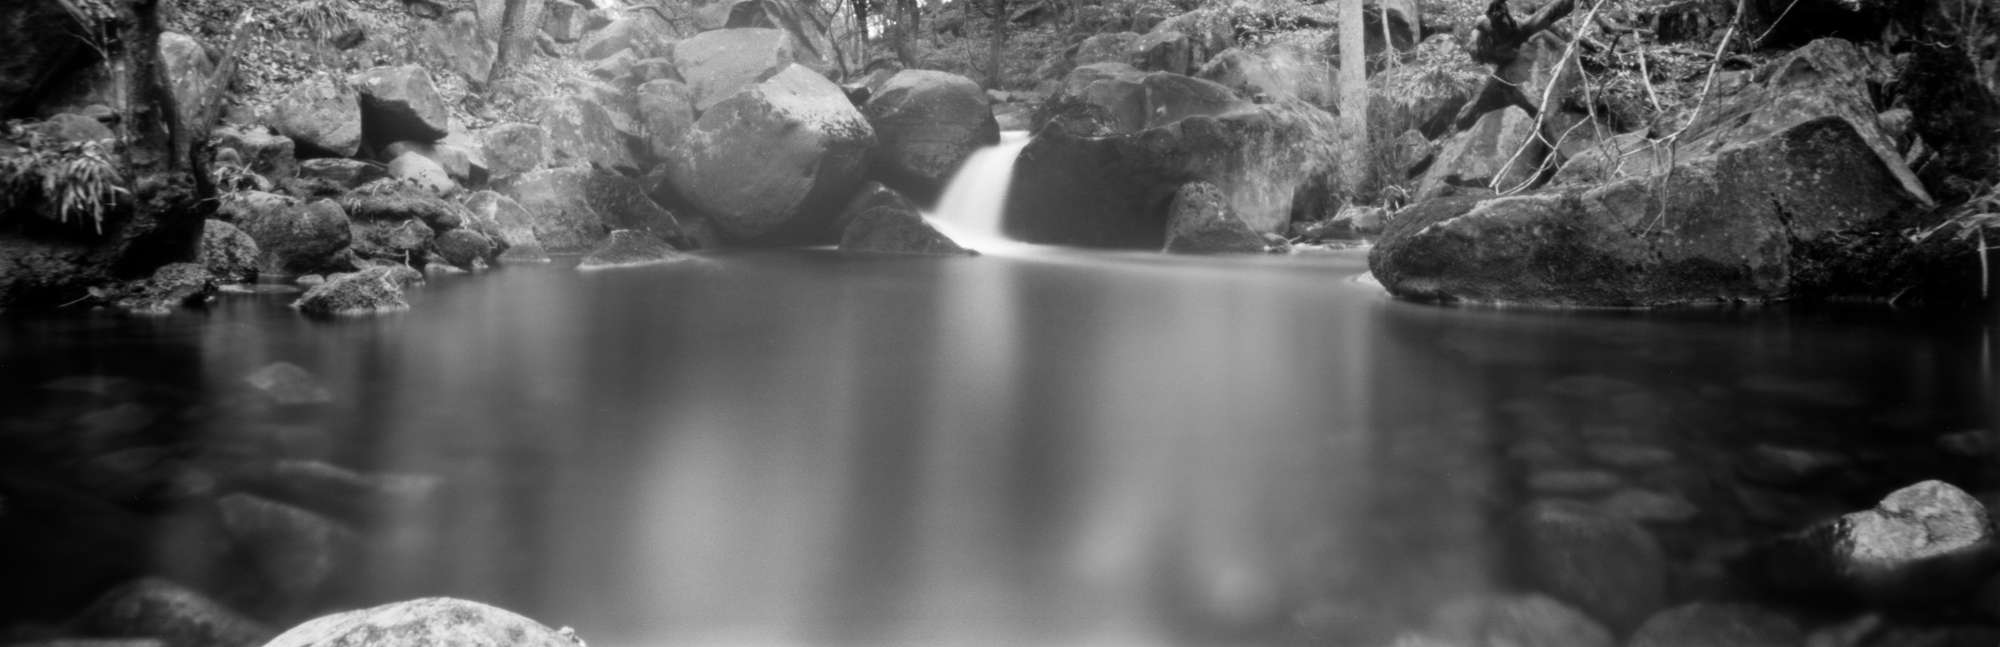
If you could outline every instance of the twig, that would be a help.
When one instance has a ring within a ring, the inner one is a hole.
[[[1728,29],[1718,43],[1700,94],[1695,105],[1684,124],[1672,133],[1658,140],[1668,146],[1668,164],[1659,185],[1660,207],[1653,221],[1647,225],[1646,231],[1650,232],[1652,228],[1663,221],[1669,205],[1668,187],[1677,161],[1678,139],[1696,123],[1711,94],[1723,55],[1742,21],[1746,8],[1746,0],[1738,0],[1735,14]]]
[[[1501,171],[1489,183],[1488,187],[1497,193],[1506,194],[1516,193],[1533,184],[1533,178],[1509,190],[1502,191],[1499,187],[1507,169],[1512,167],[1521,158],[1536,139],[1547,140],[1541,136],[1541,127],[1555,96],[1555,92],[1574,57],[1578,44],[1594,21],[1594,17],[1606,0],[1597,0],[1586,14],[1576,37],[1570,39],[1557,63],[1537,105],[1533,130],[1534,136],[1523,141],[1506,163],[1500,167]],[[1579,64],[1577,73],[1581,76],[1582,72]]]
[[[1646,53],[1642,49],[1638,54],[1642,82],[1653,109],[1656,114],[1662,111],[1661,103],[1654,86],[1650,79],[1650,72]]]

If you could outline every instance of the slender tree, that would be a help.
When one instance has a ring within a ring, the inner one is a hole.
[[[543,0],[505,0],[502,13],[501,32],[495,58],[487,76],[488,85],[496,83],[511,75],[531,43],[534,30],[539,21],[542,10]]]
[[[1362,9],[1362,0],[1339,0],[1339,39],[1340,65],[1338,74],[1340,118],[1345,137],[1345,155],[1343,176],[1349,196],[1359,194],[1368,181],[1367,85],[1366,76],[1365,27]]]
[[[1004,45],[1007,37],[1010,20],[1007,0],[986,0],[992,21],[992,29],[989,47],[988,76],[988,89],[1001,89],[1003,82],[1003,70],[1002,65]]]

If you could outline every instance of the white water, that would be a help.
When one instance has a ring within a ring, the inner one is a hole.
[[[1031,246],[1007,238],[1002,229],[1006,200],[1016,159],[1031,139],[1026,131],[1007,131],[1002,133],[999,144],[979,150],[966,160],[947,186],[936,208],[927,217],[935,227],[961,245],[986,253],[1002,253],[1022,250]]]

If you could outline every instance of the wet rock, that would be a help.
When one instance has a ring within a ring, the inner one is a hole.
[[[696,113],[703,113],[740,90],[769,79],[797,60],[792,41],[784,31],[776,29],[743,28],[707,31],[676,44],[673,57],[680,76],[686,82]]]
[[[1698,516],[1700,510],[1684,497],[1677,494],[1661,493],[1643,489],[1629,488],[1615,492],[1598,503],[1598,509],[1611,516],[1643,523],[1684,523]]]
[[[539,168],[545,159],[549,136],[547,130],[539,125],[520,123],[510,123],[493,126],[482,133],[482,142],[487,159],[490,177],[495,180],[510,178]]]
[[[220,497],[216,502],[224,530],[237,547],[250,555],[263,580],[278,594],[294,599],[316,591],[336,567],[338,554],[353,540],[351,531],[334,521],[302,509],[237,492]]]
[[[295,157],[294,144],[290,138],[277,134],[266,128],[255,126],[226,126],[211,132],[211,143],[217,149],[234,150],[251,171],[273,180],[297,176],[299,167]]]
[[[1740,457],[1737,466],[1738,474],[1750,481],[1778,486],[1792,486],[1823,478],[1851,468],[1852,462],[1845,456],[1838,453],[1765,444],[1761,444],[1751,448]]]
[[[1419,184],[1416,197],[1424,199],[1443,195],[1448,187],[1468,187],[1492,196],[1493,190],[1486,188],[1497,179],[1502,189],[1524,188],[1533,183],[1549,150],[1547,143],[1536,135],[1535,119],[1519,108],[1510,107],[1484,114],[1470,129],[1452,136],[1445,144]]]
[[[385,144],[401,140],[435,141],[447,135],[449,112],[425,68],[416,64],[397,67],[376,67],[351,77],[350,82],[359,93],[364,135],[370,141]]]
[[[1206,182],[1192,182],[1182,186],[1175,194],[1169,207],[1165,251],[1172,253],[1262,253],[1265,249],[1264,241],[1258,233],[1236,216],[1220,189]]]
[[[683,83],[673,80],[651,80],[643,83],[636,91],[637,108],[644,125],[646,139],[654,156],[664,159],[676,154],[682,142],[694,126],[694,113],[690,91]]]
[[[1666,603],[1666,566],[1663,551],[1649,532],[1629,520],[1613,517],[1581,504],[1547,500],[1532,505],[1522,514],[1521,523],[1524,573],[1541,591],[1576,605],[1615,628],[1633,628]]]
[[[713,106],[702,114],[683,147],[684,155],[667,160],[667,175],[674,190],[712,220],[725,236],[742,241],[828,238],[837,202],[860,185],[869,152],[876,142],[873,130],[836,85],[803,67],[793,66]]]
[[[1698,602],[1662,611],[1649,618],[1630,638],[1626,647],[1804,647],[1805,635],[1798,623],[1783,615],[1758,607],[1742,604]]]
[[[918,211],[890,206],[875,206],[863,210],[849,221],[841,236],[839,247],[842,252],[927,255],[936,256],[973,255],[977,253],[962,247],[930,225]]]
[[[279,406],[300,406],[326,404],[334,400],[332,393],[319,379],[303,368],[287,362],[277,362],[263,367],[243,377],[245,383]]]
[[[278,133],[294,141],[300,154],[310,153],[340,157],[351,157],[357,153],[361,144],[363,128],[359,94],[349,85],[335,79],[315,78],[294,85],[277,99],[267,120]]]
[[[477,262],[494,256],[496,246],[492,240],[485,235],[470,229],[460,228],[447,231],[436,238],[434,246],[443,261],[461,269],[470,270],[474,269]]]
[[[963,76],[927,70],[905,70],[894,75],[872,94],[862,110],[880,142],[873,158],[874,176],[921,203],[933,203],[958,167],[976,150],[999,142],[999,129],[986,96],[977,83]]]
[[[457,184],[440,164],[417,152],[405,152],[394,158],[388,165],[388,173],[389,177],[405,181],[438,195],[446,195],[459,188]]]
[[[88,635],[109,636],[138,636],[160,639],[172,647],[255,647],[274,635],[270,629],[231,610],[197,592],[161,579],[147,578],[124,584],[107,592],[70,622],[70,628]]]
[[[291,306],[307,314],[319,316],[355,316],[396,312],[409,309],[409,305],[404,299],[404,290],[423,283],[422,274],[406,266],[375,266],[351,273],[332,275],[322,284],[311,288]]]
[[[1430,625],[1431,639],[1445,645],[1480,647],[1534,646],[1539,647],[1614,647],[1616,643],[1610,631],[1587,615],[1563,603],[1545,596],[1529,594],[1506,596],[1495,595],[1456,601],[1434,612]]]
[[[1541,470],[1530,475],[1527,486],[1530,491],[1540,495],[1553,496],[1588,497],[1606,493],[1618,487],[1622,480],[1615,474],[1603,470],[1583,469]]]
[[[558,253],[587,251],[604,239],[612,228],[641,229],[671,243],[684,239],[675,216],[653,202],[635,182],[620,175],[585,169],[563,168],[532,172],[522,177],[509,188],[512,197],[531,217],[534,236],[548,251]]]
[[[463,226],[466,217],[464,208],[458,204],[442,198],[426,189],[405,182],[389,179],[366,185],[341,197],[338,204],[353,221],[360,222],[397,223],[405,221],[417,221],[433,230],[445,230]]]
[[[1738,568],[1776,590],[1818,597],[1846,597],[1881,605],[1925,604],[1967,595],[2000,567],[2000,544],[1985,506],[1964,491],[1942,481],[1926,481],[1892,492],[1873,509],[1854,513],[1763,542],[1739,560]]]
[[[635,109],[606,104],[602,98],[589,91],[563,91],[545,99],[536,109],[541,118],[539,124],[547,133],[546,153],[549,165],[591,166],[640,172],[643,168],[634,145],[644,146],[620,127],[620,112],[629,112]],[[635,122],[628,128],[636,133],[637,127]],[[625,121],[635,121],[627,115]]]
[[[195,262],[205,268],[218,282],[245,282],[256,276],[256,265],[260,252],[254,239],[227,222],[210,219],[203,223],[203,234],[196,253]]]
[[[203,265],[192,263],[171,263],[159,267],[149,278],[127,284],[118,289],[112,299],[114,306],[133,314],[163,315],[183,306],[201,305],[211,299],[216,291],[215,279]]]
[[[299,165],[299,174],[300,178],[321,180],[341,189],[352,189],[386,176],[386,169],[381,165],[359,160],[339,158],[318,158],[301,161]]]
[[[349,217],[339,205],[327,199],[301,204],[298,200],[261,192],[238,192],[223,196],[217,213],[254,240],[259,251],[258,270],[262,273],[289,275],[316,270],[331,265],[337,252],[350,245]]]
[[[502,262],[546,262],[550,259],[534,231],[534,218],[519,203],[508,197],[492,191],[481,191],[470,196],[465,204],[470,213],[468,226],[486,235],[504,248],[499,257]]]
[[[651,233],[626,229],[619,229],[612,232],[583,258],[578,269],[588,270],[647,265],[684,261],[694,258],[681,252]]]
[[[352,252],[361,258],[396,263],[418,263],[427,259],[427,250],[436,237],[436,230],[417,219],[401,220],[354,220],[351,225]]]
[[[447,598],[424,598],[320,617],[292,628],[270,641],[265,647],[419,647],[433,645],[508,645],[518,647],[577,647],[581,642],[529,619],[498,608],[470,601]]]

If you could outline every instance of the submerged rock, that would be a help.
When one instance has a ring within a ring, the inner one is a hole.
[[[2000,568],[2000,541],[1988,512],[1981,502],[1951,484],[1933,480],[1915,484],[1890,493],[1874,509],[1857,512],[1761,543],[1737,561],[1737,567],[1750,576],[1779,591],[1824,598],[1848,598],[1888,606],[1916,605],[1957,598],[1974,590]]]
[[[865,209],[849,222],[841,236],[839,247],[842,252],[861,253],[906,254],[940,256],[977,255],[974,251],[965,248],[938,231],[916,211],[880,206]]]
[[[1471,647],[1534,646],[1539,647],[1614,647],[1616,643],[1611,632],[1588,616],[1558,601],[1545,596],[1529,594],[1508,596],[1495,595],[1461,600],[1446,605],[1433,614],[1428,639],[1444,645]]]
[[[352,316],[387,313],[406,310],[410,307],[404,299],[404,289],[423,284],[422,274],[406,266],[395,265],[370,267],[356,272],[329,276],[325,282],[311,288],[291,306],[307,314],[321,316]]]
[[[1666,604],[1667,571],[1664,553],[1650,533],[1631,521],[1607,515],[1586,505],[1548,500],[1531,505],[1521,516],[1523,559],[1521,565],[1529,579],[1552,596],[1582,608],[1612,627],[1626,629],[1634,627]]]
[[[1680,606],[1655,614],[1636,630],[1627,643],[1627,647],[1799,647],[1805,644],[1805,635],[1798,623],[1787,617],[1766,609],[1743,604],[1701,602]]]
[[[588,270],[657,264],[689,260],[693,257],[680,252],[665,241],[648,232],[626,229],[610,231],[609,236],[586,255],[578,266],[579,270]]]
[[[336,567],[338,554],[353,540],[351,531],[334,521],[300,508],[241,493],[232,493],[216,499],[216,507],[224,530],[238,549],[250,556],[263,581],[280,595],[295,599],[316,591]]]
[[[278,362],[263,367],[245,376],[242,380],[252,388],[269,398],[276,404],[283,406],[292,406],[326,404],[333,401],[333,395],[319,379],[303,368],[287,362]]]
[[[448,598],[424,598],[320,617],[292,628],[268,642],[265,647],[427,647],[435,645],[452,645],[470,647],[578,647],[581,643],[568,635],[506,610],[470,601]]]
[[[1164,251],[1172,253],[1260,253],[1265,251],[1265,243],[1261,235],[1237,217],[1219,189],[1207,182],[1191,182],[1181,186],[1170,202]]]
[[[71,621],[70,628],[88,635],[152,637],[162,640],[172,647],[255,647],[274,635],[270,629],[227,608],[200,593],[162,579],[146,578],[122,585],[106,593]]]
[[[170,263],[157,269],[151,277],[130,283],[119,290],[112,300],[113,305],[128,312],[153,315],[167,314],[180,307],[204,303],[212,297],[217,290],[213,275],[202,265],[191,263]]]

